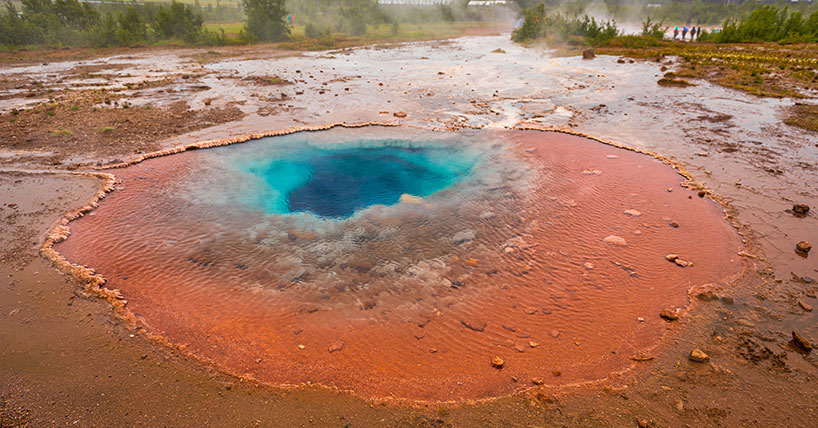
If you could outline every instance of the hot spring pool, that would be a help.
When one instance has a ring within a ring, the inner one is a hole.
[[[298,133],[151,159],[113,172],[122,182],[92,214],[71,222],[71,237],[56,246],[70,261],[94,267],[128,302],[127,307],[145,328],[226,371],[272,385],[320,384],[350,390],[366,397],[432,401],[496,397],[538,384],[561,385],[598,380],[632,365],[631,357],[657,345],[667,327],[657,314],[666,307],[685,307],[689,288],[725,281],[741,269],[740,242],[718,205],[679,186],[684,177],[657,159],[571,135],[533,131],[480,131],[432,132],[400,128],[371,127]],[[664,259],[670,252],[694,263],[685,269]],[[495,355],[506,361],[501,370],[491,366]]]
[[[360,140],[331,145],[316,146],[305,141],[294,141],[270,146],[268,150],[251,158],[239,156],[232,165],[236,171],[254,175],[258,185],[245,189],[243,197],[250,205],[263,209],[265,213],[283,215],[302,212],[328,218],[344,218],[373,205],[394,205],[403,195],[427,197],[454,184],[469,174],[479,155],[452,147],[438,147],[419,145],[410,140]]]

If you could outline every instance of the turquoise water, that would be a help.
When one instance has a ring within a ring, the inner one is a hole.
[[[265,188],[252,190],[255,194],[246,199],[256,201],[267,214],[310,213],[323,218],[345,218],[371,205],[391,205],[399,202],[402,195],[406,194],[419,197],[427,197],[451,186],[467,176],[477,162],[477,155],[448,146],[420,145],[416,142],[389,140],[366,140],[349,142],[328,146],[311,145],[305,142],[280,145],[274,151],[261,153],[257,156],[234,159],[233,167],[259,178]]]

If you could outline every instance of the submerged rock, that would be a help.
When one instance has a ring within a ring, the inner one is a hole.
[[[461,324],[471,330],[478,332],[483,332],[487,326],[486,321],[480,320],[460,320]]]
[[[625,239],[619,236],[615,235],[610,235],[603,239],[604,242],[609,244],[621,246],[627,246],[627,243]]]
[[[475,232],[471,229],[467,229],[459,232],[455,234],[452,238],[454,245],[460,245],[472,241],[476,236]]]
[[[689,356],[689,360],[695,362],[705,362],[709,360],[709,356],[704,352],[701,350],[697,348],[697,349],[692,350]]]
[[[330,353],[337,352],[343,350],[345,343],[342,341],[337,341],[335,342],[329,346],[328,351]]]

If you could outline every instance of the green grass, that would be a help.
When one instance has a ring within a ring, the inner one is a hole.
[[[72,131],[68,129],[61,128],[57,128],[51,131],[48,133],[52,136],[58,137],[69,136],[73,135],[73,131]]]
[[[818,132],[818,105],[806,104],[800,104],[798,103],[789,109],[788,115],[784,120],[785,123],[789,125],[798,127],[816,132]]]

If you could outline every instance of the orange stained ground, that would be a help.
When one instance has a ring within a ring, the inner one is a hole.
[[[724,219],[721,207],[680,186],[684,178],[667,165],[651,157],[567,134],[532,131],[495,132],[520,163],[536,173],[530,191],[508,215],[497,206],[499,215],[475,221],[476,243],[437,253],[433,263],[437,276],[422,283],[427,290],[402,293],[383,271],[361,263],[338,269],[337,284],[322,277],[311,282],[311,291],[299,292],[300,284],[266,287],[263,260],[250,260],[239,270],[230,258],[244,242],[220,237],[244,226],[227,214],[223,225],[184,216],[162,201],[175,192],[173,184],[187,179],[205,150],[157,158],[114,172],[126,188],[110,194],[95,212],[71,223],[71,237],[56,247],[72,261],[91,266],[108,279],[107,287],[121,290],[129,309],[146,328],[230,373],[249,376],[271,386],[315,383],[351,391],[369,398],[444,401],[498,397],[538,384],[561,385],[600,380],[633,364],[632,356],[648,353],[660,343],[667,324],[658,315],[663,308],[687,306],[690,287],[727,282],[742,270],[740,237]],[[410,250],[412,238],[371,251],[372,265],[381,266]],[[287,230],[288,238],[307,247],[315,235],[307,231]],[[671,252],[694,265],[683,268],[665,259]],[[502,369],[491,366],[494,356],[505,360]],[[383,223],[402,223],[403,219],[383,219]],[[191,255],[190,248],[208,248]]]

